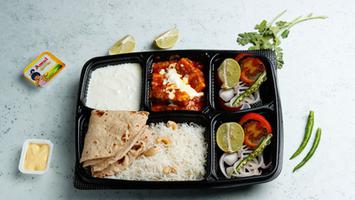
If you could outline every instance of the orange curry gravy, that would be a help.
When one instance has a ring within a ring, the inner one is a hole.
[[[204,75],[202,71],[204,67],[203,65],[187,58],[182,58],[178,60],[157,62],[153,63],[153,75],[151,85],[151,91],[150,95],[152,102],[151,111],[182,110],[200,111],[205,104],[204,99],[205,94],[203,92],[206,86]]]

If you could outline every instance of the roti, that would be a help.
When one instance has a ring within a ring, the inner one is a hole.
[[[149,113],[144,111],[109,111],[93,110],[90,117],[89,126],[84,142],[84,146],[81,157],[80,163],[84,163],[84,166],[94,165],[108,159],[111,161],[105,166],[122,159],[137,141],[145,128]]]
[[[94,177],[98,177],[103,178],[101,177],[111,176],[119,172],[124,170],[139,156],[147,149],[147,142],[148,138],[152,135],[148,129],[145,129],[143,134],[141,135],[139,139],[132,147],[127,153],[124,157],[110,164],[106,168],[102,170],[98,170],[97,166],[92,166],[91,169],[92,174]]]
[[[123,151],[119,152],[114,156],[107,158],[106,158],[99,160],[99,162],[97,161],[93,164],[91,164],[91,170],[95,172],[101,171],[105,169],[111,164],[115,163],[117,161],[121,160],[131,149],[132,148],[137,144],[138,140],[135,140],[135,143],[128,145],[131,147],[128,149],[123,149]],[[139,140],[141,136],[147,129],[147,127],[144,127],[137,135],[137,136]]]

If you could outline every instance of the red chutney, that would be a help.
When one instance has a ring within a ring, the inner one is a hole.
[[[204,66],[198,62],[192,61],[187,58],[180,58],[182,59],[171,61],[165,61],[153,63],[153,70],[150,95],[152,103],[151,111],[184,110],[200,111],[205,104],[203,92],[206,86],[203,71]]]

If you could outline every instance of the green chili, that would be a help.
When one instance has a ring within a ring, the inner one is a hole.
[[[265,148],[269,143],[270,145],[270,141],[272,137],[272,134],[268,134],[260,143],[258,147],[251,153],[245,158],[236,166],[235,171],[239,172],[243,166],[244,167],[249,161],[251,161],[262,153]]]
[[[309,141],[313,129],[314,121],[314,112],[312,111],[310,111],[308,117],[307,126],[306,124],[305,133],[303,140],[301,144],[294,154],[291,156],[290,160],[294,158],[300,154],[304,149]]]
[[[305,157],[293,170],[293,172],[294,172],[303,166],[313,155],[319,144],[319,143],[321,136],[321,132],[322,132],[321,128],[318,128],[316,134],[314,141],[310,150]]]
[[[264,71],[250,87],[241,94],[232,98],[229,103],[226,103],[227,106],[231,107],[235,107],[239,106],[240,103],[247,97],[258,90],[261,85],[265,80],[266,82],[266,71]]]

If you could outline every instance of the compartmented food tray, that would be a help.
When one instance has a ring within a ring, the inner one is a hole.
[[[74,186],[79,189],[122,189],[126,188],[139,189],[159,189],[208,188],[220,188],[237,187],[267,182],[271,181],[278,176],[281,170],[282,158],[283,134],[282,115],[277,83],[275,57],[273,51],[242,51],[220,50],[175,50],[173,51],[164,51],[142,52],[92,58],[83,67],[80,80],[79,95],[77,105],[75,141],[76,139],[76,157],[74,181]],[[205,127],[204,137],[207,144],[207,155],[205,167],[206,174],[202,180],[186,181],[139,181],[98,178],[91,176],[90,171],[83,167],[79,162],[83,149],[85,136],[87,132],[90,116],[93,109],[86,106],[88,87],[92,72],[100,68],[104,68],[111,65],[123,64],[126,63],[136,63],[140,64],[142,73],[142,86],[139,110],[150,112],[148,123],[166,122],[170,120],[180,123],[187,122],[191,122]],[[271,163],[271,165],[259,175],[247,177],[242,177],[227,179],[222,173],[219,167],[219,159],[224,152],[216,145],[216,132],[218,127],[223,123],[228,122],[239,121],[242,116],[250,112],[262,114],[270,122],[273,132],[273,136],[270,145],[268,145],[264,152],[265,163]],[[151,96],[152,70],[152,66],[154,62],[165,61],[175,57],[182,58],[188,58],[204,65],[203,72],[205,78],[206,86],[203,91],[205,95],[202,99],[201,108],[196,111],[174,110],[157,111],[152,102]],[[239,54],[246,54],[254,56],[262,60],[265,66],[267,77],[266,81],[259,88],[261,101],[248,108],[241,110],[227,110],[220,106],[218,95],[218,84],[216,78],[217,69],[224,59],[229,58],[233,58]]]

